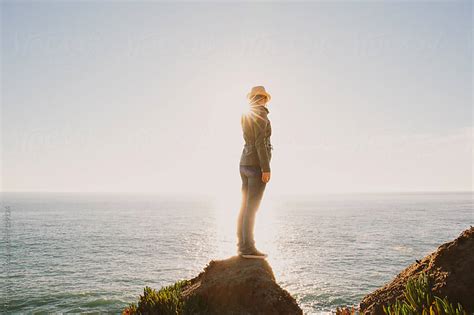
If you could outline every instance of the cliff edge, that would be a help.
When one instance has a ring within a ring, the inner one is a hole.
[[[236,256],[225,260],[211,261],[203,271],[196,277],[190,280],[179,281],[172,285],[162,288],[158,291],[148,287],[144,288],[144,294],[139,297],[138,303],[132,303],[123,311],[123,315],[157,314],[164,315],[235,315],[299,315],[303,313],[293,297],[276,283],[272,269],[266,260],[254,259],[246,259]]]
[[[457,303],[461,303],[465,310],[470,313],[474,312],[474,226],[465,231],[456,239],[442,245],[434,252],[428,255],[421,260],[414,263],[408,267],[395,277],[394,280],[370,294],[364,297],[360,304],[361,313],[366,314],[384,314],[382,307],[399,299],[403,301],[404,297],[403,293],[408,279],[416,277],[423,271],[432,278],[432,292],[437,296],[442,298],[446,297],[452,302]]]
[[[189,284],[181,291],[184,298],[188,296],[199,296],[208,304],[210,313],[219,314],[269,314],[273,315],[280,314],[284,315],[303,314],[301,310],[293,297],[276,283],[273,272],[269,264],[266,260],[256,259],[247,259],[235,256],[225,260],[211,261],[208,265],[198,276],[191,280]]]

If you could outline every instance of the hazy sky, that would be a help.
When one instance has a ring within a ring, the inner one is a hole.
[[[108,191],[202,193],[229,195],[239,193],[240,180],[238,164],[243,142],[240,127],[240,114],[246,103],[245,95],[253,85],[264,85],[273,97],[269,107],[273,130],[272,179],[267,189],[272,193],[295,193],[445,190],[472,190],[473,163],[472,60],[472,2],[358,2],[276,3],[182,4],[150,2],[11,2],[2,1],[2,191]]]

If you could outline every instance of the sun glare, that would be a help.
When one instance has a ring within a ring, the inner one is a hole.
[[[241,102],[241,114],[245,116],[248,116],[250,113],[250,105],[246,102]]]

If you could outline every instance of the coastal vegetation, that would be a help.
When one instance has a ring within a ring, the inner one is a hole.
[[[404,293],[405,299],[396,301],[395,303],[383,307],[385,314],[390,315],[413,315],[418,314],[425,315],[462,315],[467,314],[459,302],[456,306],[445,298],[441,298],[433,294],[432,289],[432,280],[426,273],[422,272],[418,277],[408,280]]]
[[[161,315],[177,315],[206,314],[207,308],[208,308],[204,300],[194,295],[184,299],[182,296],[182,291],[186,286],[190,284],[190,280],[181,280],[172,285],[164,287],[159,290],[158,291],[149,287],[145,287],[143,295],[140,295],[137,303],[132,303],[123,311],[122,315],[160,314]]]

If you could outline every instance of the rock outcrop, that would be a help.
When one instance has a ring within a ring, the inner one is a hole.
[[[467,312],[474,312],[474,227],[464,231],[456,240],[441,245],[436,251],[425,257],[421,261],[417,261],[397,275],[393,281],[363,298],[360,304],[361,311],[365,314],[384,314],[382,307],[388,303],[392,303],[397,299],[404,299],[403,292],[408,279],[416,277],[423,271],[433,279],[433,293],[442,298],[447,297],[453,303],[461,303]]]
[[[293,297],[276,283],[273,272],[269,264],[266,260],[254,259],[246,259],[236,256],[225,260],[215,261],[211,261],[206,268],[183,289],[182,294],[184,298],[195,295],[200,297],[206,302],[210,309],[210,313],[226,315],[237,314],[241,315],[250,314],[254,315],[261,314],[275,315],[280,314],[284,315],[303,314],[301,310]]]

